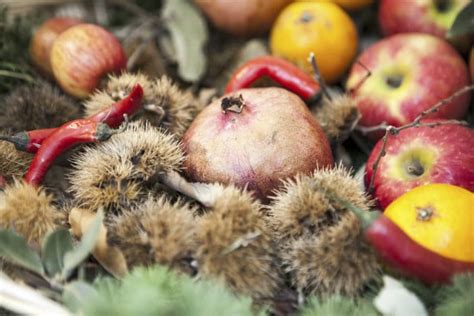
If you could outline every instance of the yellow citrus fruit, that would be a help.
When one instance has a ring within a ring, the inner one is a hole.
[[[413,240],[422,246],[445,257],[461,261],[474,262],[474,193],[463,188],[447,184],[428,184],[414,189],[404,194],[390,204],[384,212],[384,215],[391,219],[399,228]]]
[[[286,7],[279,15],[272,28],[270,39],[270,45],[272,54],[289,60],[308,72],[312,73],[311,65],[308,61],[308,57],[311,51],[315,54],[319,70],[324,79],[330,83],[336,82],[346,70],[356,55],[358,43],[358,38],[356,26],[347,13],[334,3],[324,2],[295,2]]]

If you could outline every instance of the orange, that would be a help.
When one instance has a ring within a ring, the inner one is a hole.
[[[445,257],[461,261],[474,262],[474,193],[463,188],[447,184],[428,184],[414,189],[401,196],[389,205],[384,214],[412,239],[420,245],[432,251]]]
[[[272,54],[289,60],[308,72],[312,74],[312,70],[308,58],[310,52],[314,52],[320,72],[324,79],[330,83],[336,82],[343,74],[351,63],[357,53],[358,39],[356,26],[346,12],[334,3],[324,2],[295,2],[286,7],[280,14],[272,27],[270,39],[270,46]]]

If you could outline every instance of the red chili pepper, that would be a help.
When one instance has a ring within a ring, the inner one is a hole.
[[[320,94],[320,86],[312,77],[291,63],[283,59],[272,56],[261,56],[248,61],[235,71],[232,76],[225,89],[225,93],[235,92],[240,89],[248,88],[257,80],[265,76],[269,77],[283,87],[295,93],[308,102],[318,99]]]
[[[143,95],[143,88],[138,84],[133,88],[128,96],[89,118],[90,121],[103,122],[107,124],[111,127],[118,127],[123,121],[123,114],[130,116],[137,111],[140,106]],[[1,136],[0,139],[8,141],[14,144],[17,150],[25,151],[31,153],[36,153],[45,139],[54,133],[58,128],[49,128],[47,129],[43,129],[21,132],[11,136]]]
[[[77,144],[82,143],[94,142],[107,140],[112,135],[118,132],[112,129],[105,123],[93,121],[90,119],[79,119],[68,122],[56,129],[50,136],[45,139],[36,154],[24,178],[25,181],[33,185],[40,185],[49,168],[57,157],[62,153]]]
[[[46,129],[42,129],[27,131],[20,132],[10,136],[0,136],[0,140],[4,140],[10,142],[14,144],[16,149],[22,151],[33,153],[37,152],[38,149],[43,141],[54,132],[58,128],[50,128]]]

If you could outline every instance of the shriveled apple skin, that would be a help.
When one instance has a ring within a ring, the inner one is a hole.
[[[315,168],[333,165],[333,159],[329,144],[319,124],[311,114],[306,105],[297,95],[280,88],[261,88],[257,89],[245,89],[229,94],[213,102],[199,114],[183,137],[183,145],[186,156],[183,172],[190,181],[230,183],[253,190],[256,197],[268,202],[268,196],[281,184],[281,180],[294,176],[298,173],[311,173]],[[226,97],[239,97],[240,94],[243,98],[244,106],[241,113],[222,111],[221,100]]]

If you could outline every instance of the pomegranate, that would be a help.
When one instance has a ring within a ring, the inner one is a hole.
[[[311,114],[305,103],[295,94],[280,88],[259,88],[257,89],[243,89],[227,95],[213,102],[199,114],[183,137],[183,146],[186,156],[184,167],[185,176],[191,181],[202,182],[218,182],[226,184],[232,183],[253,191],[262,201],[267,202],[270,194],[281,184],[281,180],[294,176],[299,173],[309,174],[316,168],[334,164],[328,141],[319,124]]]

